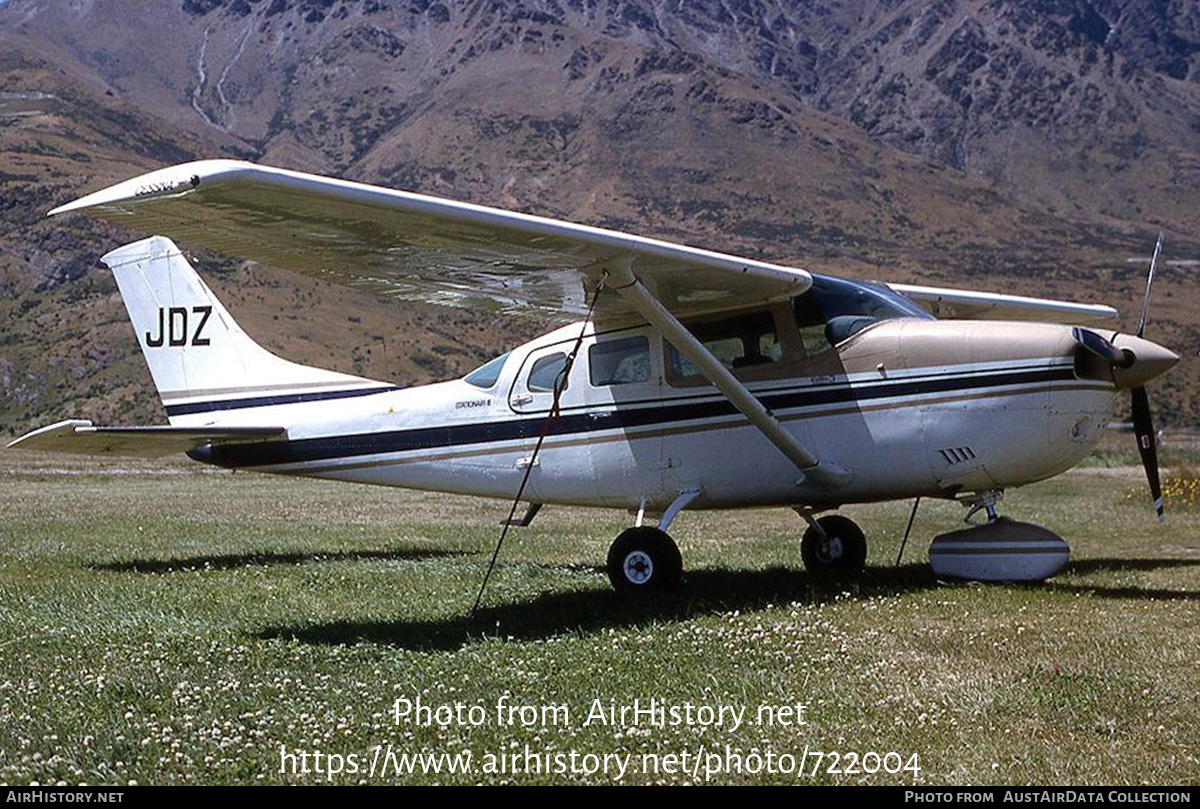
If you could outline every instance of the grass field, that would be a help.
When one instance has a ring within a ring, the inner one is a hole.
[[[89,462],[0,452],[0,783],[208,783],[649,782],[1101,785],[1200,783],[1200,616],[1200,547],[1195,490],[1175,485],[1167,526],[1156,525],[1138,469],[1092,468],[1009,494],[1003,512],[1057,529],[1073,544],[1073,565],[1044,586],[939,583],[927,568],[926,547],[934,534],[956,527],[963,509],[950,503],[923,504],[901,566],[894,564],[910,503],[847,509],[872,540],[867,575],[854,586],[823,587],[807,579],[798,557],[799,518],[785,511],[682,515],[673,528],[686,560],[685,587],[669,599],[630,602],[611,592],[601,567],[609,542],[630,519],[619,513],[547,508],[532,527],[511,532],[479,617],[466,618],[508,506],[504,503],[214,471],[181,463]],[[692,709],[695,724],[587,721],[593,708],[632,706],[634,700]],[[471,752],[471,773],[397,773],[401,754],[462,754]],[[474,715],[393,715],[420,700],[422,705],[477,707]],[[526,708],[501,722],[497,703]],[[769,711],[801,703],[803,714]]]

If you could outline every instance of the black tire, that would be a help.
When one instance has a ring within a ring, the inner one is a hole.
[[[801,556],[807,571],[814,576],[830,579],[841,579],[855,577],[865,566],[867,546],[864,534],[852,520],[840,515],[830,515],[817,521],[827,536],[828,541],[811,524],[803,535],[801,546]]]
[[[607,558],[607,573],[614,588],[619,591],[644,593],[667,591],[678,587],[682,576],[682,559],[678,547],[668,534],[654,527],[643,526],[628,529],[620,534],[611,546]]]

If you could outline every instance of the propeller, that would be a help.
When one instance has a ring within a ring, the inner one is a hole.
[[[1151,259],[1143,305],[1138,327],[1136,333],[1139,338],[1143,337],[1146,325],[1152,285],[1154,278],[1157,261],[1160,255],[1163,244],[1163,233],[1160,232],[1157,240],[1155,249]]]
[[[1133,424],[1141,460],[1146,473],[1155,509],[1160,523],[1165,522],[1164,501],[1162,495],[1155,436],[1147,393],[1144,385],[1139,385],[1131,390]],[[1160,231],[1150,264],[1142,310],[1136,334],[1137,338],[1143,338],[1148,314],[1151,292],[1156,266],[1163,244],[1163,235]]]
[[[1077,327],[1073,329],[1073,337],[1082,347],[1111,364],[1118,387],[1129,387],[1131,392],[1133,425],[1138,448],[1154,502],[1154,506],[1160,522],[1165,520],[1155,435],[1145,382],[1161,373],[1178,359],[1174,354],[1144,339],[1152,285],[1158,260],[1163,246],[1163,236],[1160,232],[1150,264],[1142,310],[1136,333],[1136,339],[1117,335],[1110,341],[1091,329]]]
[[[1165,522],[1164,505],[1161,489],[1155,437],[1147,393],[1144,385],[1131,390],[1133,422],[1138,448],[1147,477],[1155,509],[1160,522]]]

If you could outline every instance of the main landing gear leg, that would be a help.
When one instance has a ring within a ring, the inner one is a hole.
[[[862,571],[865,565],[867,546],[864,534],[858,526],[849,518],[836,514],[816,519],[810,510],[797,508],[797,512],[810,524],[803,535],[801,543],[801,556],[807,570],[812,576],[827,579],[837,579],[852,578]]]
[[[682,578],[682,558],[677,545],[666,531],[677,515],[699,494],[699,489],[682,492],[664,513],[657,527],[641,526],[640,511],[638,525],[621,533],[610,547],[606,566],[608,575],[614,588],[622,592],[662,592],[677,588]]]

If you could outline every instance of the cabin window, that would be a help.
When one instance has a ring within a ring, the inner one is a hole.
[[[651,374],[651,368],[648,339],[643,336],[619,339],[598,341],[589,348],[589,372],[591,384],[596,387],[629,384],[649,381]]]
[[[717,360],[730,370],[767,366],[780,362],[783,358],[783,348],[778,337],[774,314],[770,311],[759,311],[688,326],[693,334]],[[699,376],[701,372],[672,346],[670,350],[671,368],[674,377],[680,379]]]
[[[489,389],[495,385],[498,380],[504,365],[510,354],[506,353],[493,359],[465,376],[463,380],[472,385],[484,389]]]
[[[546,356],[535,361],[529,373],[527,381],[527,389],[531,392],[538,392],[553,391],[560,375],[566,368],[567,357],[565,353],[558,353]],[[564,379],[562,385],[562,390],[566,389],[568,380]]]

